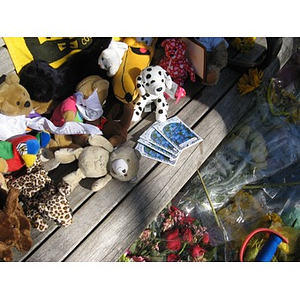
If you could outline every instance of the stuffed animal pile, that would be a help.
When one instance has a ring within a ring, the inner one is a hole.
[[[179,38],[165,39],[159,42],[159,38],[147,37],[139,37],[109,38],[62,38],[61,44],[58,38],[35,38],[31,40],[34,44],[32,59],[20,68],[17,73],[6,74],[0,78],[0,169],[0,187],[7,185],[7,190],[1,194],[4,203],[0,211],[0,257],[7,261],[12,260],[11,246],[23,251],[29,250],[32,244],[30,237],[31,226],[39,231],[45,231],[51,222],[65,228],[73,223],[72,212],[68,197],[84,177],[96,179],[91,188],[96,193],[112,180],[123,182],[130,182],[137,178],[141,156],[138,151],[124,145],[131,124],[138,121],[147,108],[155,106],[156,120],[162,122],[167,119],[168,103],[174,99],[171,91],[174,86],[180,86],[181,97],[185,95],[184,86],[187,80],[196,81],[196,77],[193,67],[185,55],[186,44]],[[47,171],[76,161],[78,165],[77,170],[64,176],[59,183],[55,183]],[[18,224],[20,234],[16,234],[11,230],[4,232],[10,223],[21,218],[27,220]],[[151,64],[157,47],[163,47],[166,55],[156,64]],[[49,57],[36,51],[36,47],[56,49]],[[69,51],[79,41],[84,42],[88,41],[80,51]],[[55,54],[57,65],[51,64],[51,56]],[[65,57],[63,62],[59,60],[60,55]],[[24,206],[16,205],[20,201]]]

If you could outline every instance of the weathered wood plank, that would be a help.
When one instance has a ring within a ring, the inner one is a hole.
[[[14,66],[12,62],[9,54],[7,49],[5,47],[1,47],[0,50],[0,76],[4,74],[8,74],[9,73],[14,72]]]

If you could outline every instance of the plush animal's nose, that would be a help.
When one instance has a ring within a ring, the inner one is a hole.
[[[24,107],[30,107],[31,103],[28,101],[26,101],[24,105]]]
[[[133,98],[131,94],[127,92],[125,96],[125,99],[128,103],[132,101]]]
[[[156,89],[157,92],[161,92],[162,91],[162,87],[160,87]]]

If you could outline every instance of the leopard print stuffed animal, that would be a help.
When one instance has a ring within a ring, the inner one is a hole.
[[[60,182],[57,186],[48,175],[48,172],[42,168],[40,157],[38,156],[35,163],[32,167],[27,169],[27,173],[17,178],[13,178],[7,182],[8,186],[12,186],[20,190],[20,201],[24,202],[24,207],[27,216],[31,221],[33,227],[42,232],[48,229],[48,225],[47,220],[53,220],[57,225],[65,227],[69,226],[72,222],[72,211],[69,205],[69,202],[67,198],[71,191],[71,186],[64,182]]]

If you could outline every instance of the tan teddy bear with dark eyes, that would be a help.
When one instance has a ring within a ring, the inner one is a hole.
[[[27,90],[23,86],[19,84],[20,79],[17,74],[12,73],[10,74],[1,76],[0,81],[0,113],[9,116],[29,115],[33,108],[33,103]]]

